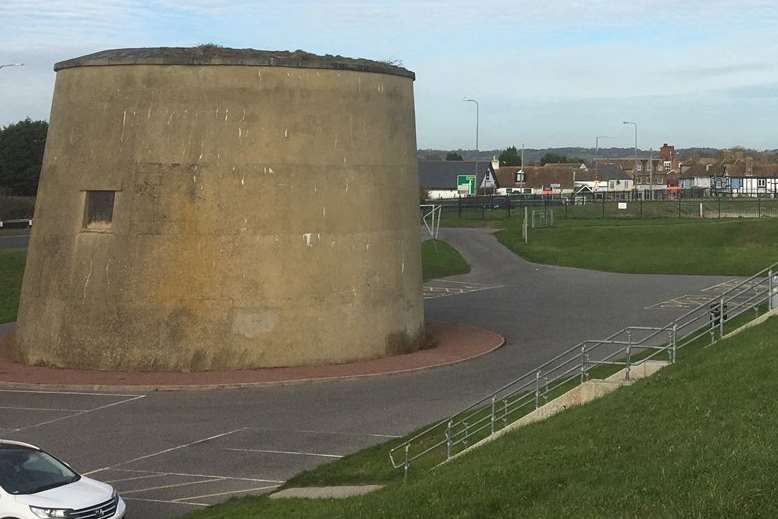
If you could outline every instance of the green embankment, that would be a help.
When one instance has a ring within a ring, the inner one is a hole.
[[[778,465],[778,450],[774,446],[778,424],[778,404],[773,397],[778,389],[776,350],[778,346],[778,319],[774,318],[710,348],[693,348],[680,363],[583,407],[573,409],[510,434],[433,472],[412,478],[407,485],[394,481],[386,489],[370,495],[341,501],[270,500],[265,497],[244,498],[190,515],[194,519],[372,517],[490,518],[627,517],[675,518],[728,517],[778,517],[778,488],[773,481]]]
[[[422,255],[423,277],[425,281],[431,279],[466,273],[470,271],[470,267],[458,251],[445,242],[438,240],[425,240],[421,246]]]
[[[11,249],[9,250],[0,250],[0,323],[14,321],[16,318],[18,303],[25,263],[25,252],[21,250]]]

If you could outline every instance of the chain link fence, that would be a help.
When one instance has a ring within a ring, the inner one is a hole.
[[[778,198],[770,197],[724,197],[706,198],[677,196],[673,199],[649,200],[627,197],[623,199],[568,197],[556,195],[547,196],[537,195],[508,196],[489,195],[435,201],[436,204],[442,206],[442,214],[445,219],[457,218],[463,220],[501,220],[515,215],[522,216],[525,206],[531,213],[541,211],[546,219],[552,211],[556,220],[573,219],[622,218],[626,219],[659,218],[712,219],[778,217]]]

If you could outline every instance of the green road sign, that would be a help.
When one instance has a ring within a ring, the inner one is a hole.
[[[469,195],[474,195],[476,192],[476,175],[457,175],[457,189],[460,194]]]

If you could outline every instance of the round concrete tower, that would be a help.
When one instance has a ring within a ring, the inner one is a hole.
[[[413,72],[385,63],[332,56],[205,47],[110,50],[58,63],[50,125],[22,293],[16,339],[16,353],[25,363],[97,369],[196,370],[327,364],[415,351],[423,335]]]

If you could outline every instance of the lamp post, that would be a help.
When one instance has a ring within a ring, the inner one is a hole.
[[[476,136],[475,145],[476,149],[475,170],[475,175],[476,183],[475,190],[477,195],[478,185],[478,162],[479,140],[479,123],[480,113],[479,102],[475,99],[465,97],[463,100],[465,102],[471,102],[475,104],[476,108]]]
[[[22,67],[25,65],[22,63],[11,63],[7,64],[0,64],[0,69],[6,68],[9,67]]]
[[[634,146],[635,162],[633,178],[636,177],[638,168],[638,126],[636,122],[624,121],[623,124],[626,125],[630,125],[634,126]],[[635,184],[635,185],[637,189],[637,184]]]
[[[604,135],[597,135],[595,141],[595,154],[594,159],[595,173],[596,175],[598,171],[597,166],[598,162],[599,140],[602,139],[606,139],[611,137]]]

